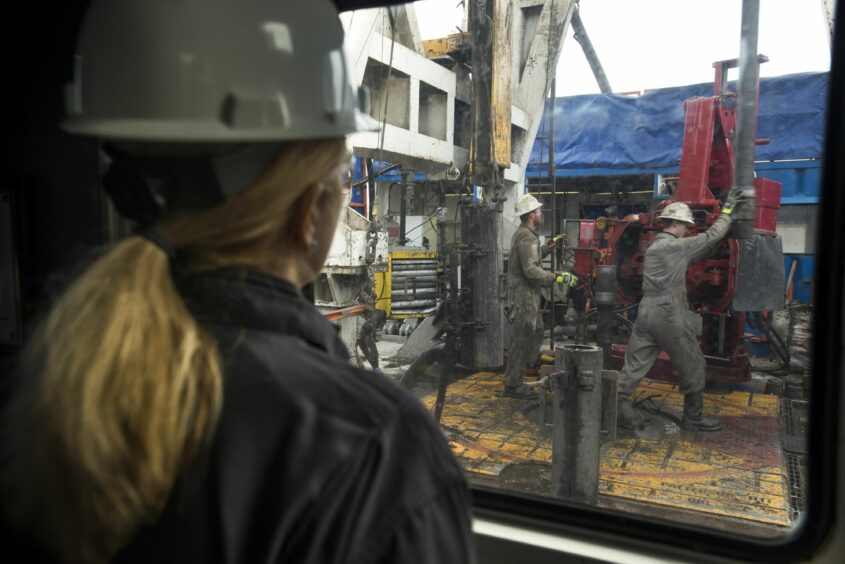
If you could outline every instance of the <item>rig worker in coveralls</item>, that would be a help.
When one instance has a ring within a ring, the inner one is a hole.
[[[560,237],[555,237],[545,246],[541,246],[537,230],[542,221],[542,205],[533,195],[527,194],[520,197],[515,206],[515,213],[521,218],[521,224],[513,235],[509,260],[508,277],[510,304],[506,309],[510,323],[510,342],[508,348],[504,396],[522,399],[536,399],[536,394],[522,382],[526,366],[535,361],[539,353],[544,334],[543,320],[540,310],[543,291],[550,288],[554,282],[573,288],[577,283],[577,277],[568,272],[554,273],[543,269],[541,260],[554,249]]]
[[[719,431],[721,427],[719,420],[703,416],[703,391],[705,384],[705,360],[701,350],[694,320],[698,316],[689,309],[686,290],[686,272],[689,264],[706,258],[718,242],[729,233],[732,211],[744,198],[738,190],[732,190],[727,197],[719,218],[704,232],[696,236],[684,238],[694,222],[690,209],[686,204],[677,202],[666,206],[659,218],[664,228],[644,254],[643,297],[639,305],[637,318],[627,348],[624,364],[618,380],[619,402],[619,425],[628,428],[640,428],[644,421],[643,417],[631,404],[630,395],[652,366],[661,348],[665,350],[680,378],[680,389],[684,396],[684,411],[680,428],[690,431]]]

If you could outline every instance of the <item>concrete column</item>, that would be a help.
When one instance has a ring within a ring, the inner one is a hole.
[[[413,133],[419,133],[419,128],[420,95],[420,79],[412,76],[410,80],[409,119],[409,130]]]

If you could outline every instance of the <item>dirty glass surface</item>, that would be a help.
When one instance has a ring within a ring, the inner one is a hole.
[[[349,342],[357,360],[410,387],[436,418],[472,484],[644,515],[757,537],[780,537],[794,529],[805,510],[809,392],[811,387],[817,229],[831,32],[822,3],[761,3],[756,33],[759,86],[740,50],[742,2],[720,2],[715,10],[695,3],[606,0],[459,3],[454,0],[425,0],[404,6],[343,15],[349,55],[369,92],[369,113],[384,125],[380,134],[353,138],[358,158],[350,206],[383,233],[390,261],[370,271],[375,353],[360,342],[360,325]],[[716,223],[734,186],[754,194],[731,212],[734,226],[724,239],[683,247],[657,269],[645,251],[667,238],[659,214],[669,202],[686,202],[691,214],[687,237],[697,236]],[[542,207],[533,243],[516,248],[521,220],[514,206],[523,193],[533,194]],[[508,361],[520,347],[531,349],[526,363],[509,371],[521,378],[520,398],[504,392]],[[574,282],[557,283],[545,278],[520,285],[526,263],[536,259],[538,270],[574,273]],[[633,367],[620,377],[627,356],[645,363],[635,386],[630,386]],[[664,285],[643,305],[643,282],[648,277]],[[689,261],[687,268],[672,287],[665,270]],[[700,411],[696,411],[695,391],[700,361],[704,372]]]

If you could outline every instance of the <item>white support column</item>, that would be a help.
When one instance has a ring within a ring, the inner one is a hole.
[[[357,10],[340,14],[340,19],[345,30],[344,43],[344,48],[350,64],[353,79],[356,84],[361,84],[363,78],[372,41],[376,38],[382,38],[378,34],[374,33],[376,18],[382,17],[380,8]]]
[[[454,128],[455,106],[455,98],[454,93],[448,92],[447,91],[446,113],[446,140],[447,144],[454,145]]]
[[[409,131],[413,133],[419,133],[420,92],[420,78],[411,75],[410,80],[409,119]]]

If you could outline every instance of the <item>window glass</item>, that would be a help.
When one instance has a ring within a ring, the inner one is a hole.
[[[760,2],[758,19],[744,15],[740,0],[704,3],[614,0],[457,2],[455,0],[426,0],[391,8],[343,13],[348,54],[370,95],[369,115],[383,123],[382,132],[352,136],[356,154],[350,206],[371,223],[349,227],[369,233],[376,258],[348,285],[363,284],[374,314],[367,319],[373,332],[361,332],[361,319],[344,334],[359,364],[377,368],[411,389],[439,420],[453,450],[473,485],[550,499],[559,499],[759,538],[783,537],[800,523],[805,507],[819,205],[829,64],[830,17],[823,2]],[[324,306],[331,306],[348,272],[331,271],[320,281]],[[741,38],[757,42],[756,54],[740,52]]]

